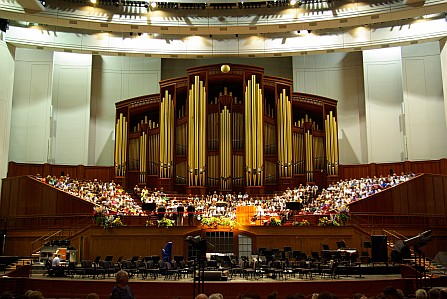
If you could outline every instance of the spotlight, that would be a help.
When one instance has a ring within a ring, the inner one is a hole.
[[[290,3],[291,6],[294,6],[296,4],[296,0],[291,0]]]
[[[96,4],[97,2],[97,0],[91,0],[89,1],[93,4]]]

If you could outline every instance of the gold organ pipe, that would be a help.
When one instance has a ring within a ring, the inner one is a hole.
[[[206,126],[207,122],[206,107],[206,95],[202,80],[201,82],[198,76],[195,76],[194,81],[189,92],[189,99],[188,128],[188,157],[189,179],[189,186],[203,186],[205,182],[206,148],[207,143]]]
[[[119,175],[118,174],[118,154],[119,140],[118,136],[119,120],[116,121],[115,130],[115,150],[114,154],[115,164],[114,162],[115,170],[115,176]]]
[[[338,165],[339,161],[338,136],[337,122],[335,120],[335,116],[334,118],[334,153],[335,151],[334,158],[334,162],[335,166],[334,175],[338,175]]]
[[[245,152],[246,182],[247,186],[257,186],[262,185],[263,181],[262,179],[263,175],[263,143],[264,136],[262,132],[263,128],[262,121],[262,91],[259,84],[256,83],[256,76],[252,75],[251,80],[248,80],[245,92],[245,140]]]

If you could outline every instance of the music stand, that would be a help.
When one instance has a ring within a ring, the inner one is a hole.
[[[321,244],[321,245],[324,251],[325,250],[330,250],[329,246],[326,244]]]

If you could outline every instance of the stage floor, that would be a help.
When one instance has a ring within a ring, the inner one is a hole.
[[[389,272],[394,268],[383,266],[375,266],[374,272],[381,272],[381,274],[368,274],[370,267],[361,267],[363,271],[348,275],[344,274],[334,277],[315,275],[304,277],[292,276],[284,278],[252,277],[245,278],[235,274],[226,281],[205,281],[202,288],[206,294],[218,292],[223,294],[225,299],[234,298],[239,294],[248,293],[257,293],[263,298],[273,291],[278,292],[278,299],[284,299],[288,296],[300,292],[308,298],[314,293],[326,291],[336,294],[340,298],[352,298],[354,294],[360,292],[369,297],[379,295],[386,286],[393,286],[400,289],[407,293],[413,293],[418,286],[414,279],[403,279],[399,273],[384,274],[384,270]],[[95,292],[103,299],[108,299],[115,282],[113,277],[84,278],[78,277],[50,277],[35,273],[29,278],[1,278],[0,283],[0,292],[9,291],[17,294],[30,289],[35,290],[41,290],[45,298],[85,298],[88,293]],[[158,299],[193,298],[193,291],[199,292],[198,286],[191,277],[176,279],[161,277],[156,278],[144,278],[133,276],[128,283],[134,291],[136,298]]]

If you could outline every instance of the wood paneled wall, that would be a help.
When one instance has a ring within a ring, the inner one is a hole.
[[[444,158],[439,160],[423,161],[410,161],[391,163],[383,163],[379,164],[375,163],[368,164],[348,165],[340,165],[339,172],[340,180],[371,177],[387,176],[392,172],[398,174],[403,173],[408,173],[412,172],[416,174],[425,173],[447,175],[447,159]]]
[[[447,228],[447,176],[441,175],[424,174],[416,177],[408,182],[383,191],[367,198],[353,203],[349,206],[353,224],[361,226],[373,226],[378,227],[393,226],[397,229],[405,227],[414,227],[418,228],[420,232],[434,228]]]
[[[75,215],[91,215],[93,211],[93,204],[89,202],[80,199],[70,194],[49,186],[39,181],[28,176],[7,178],[2,180],[2,188],[0,217],[5,218],[20,216],[27,218],[32,218],[35,216],[67,217]]]
[[[379,176],[387,176],[392,171],[398,174],[405,172],[438,174],[447,175],[447,158],[438,160],[422,161],[410,161],[391,163],[379,163],[348,165],[339,165],[339,178],[344,180],[354,178],[361,178]],[[114,176],[114,170],[112,166],[85,166],[81,165],[75,166],[65,165],[41,164],[32,164],[9,162],[8,169],[8,177],[12,177],[26,175],[32,175],[41,174],[42,176],[51,175],[55,175],[58,177],[62,174],[68,174],[73,178],[89,180],[97,179],[110,182]],[[303,182],[296,178],[295,182],[297,185]]]
[[[65,175],[69,174],[70,178],[75,178],[81,180],[90,180],[97,179],[106,182],[110,182],[115,174],[112,166],[89,166],[79,165],[75,166],[71,165],[57,165],[45,163],[46,164],[32,164],[9,162],[8,169],[8,177],[11,177],[27,175],[35,175],[39,174],[43,177],[49,175],[59,177],[63,174]]]

